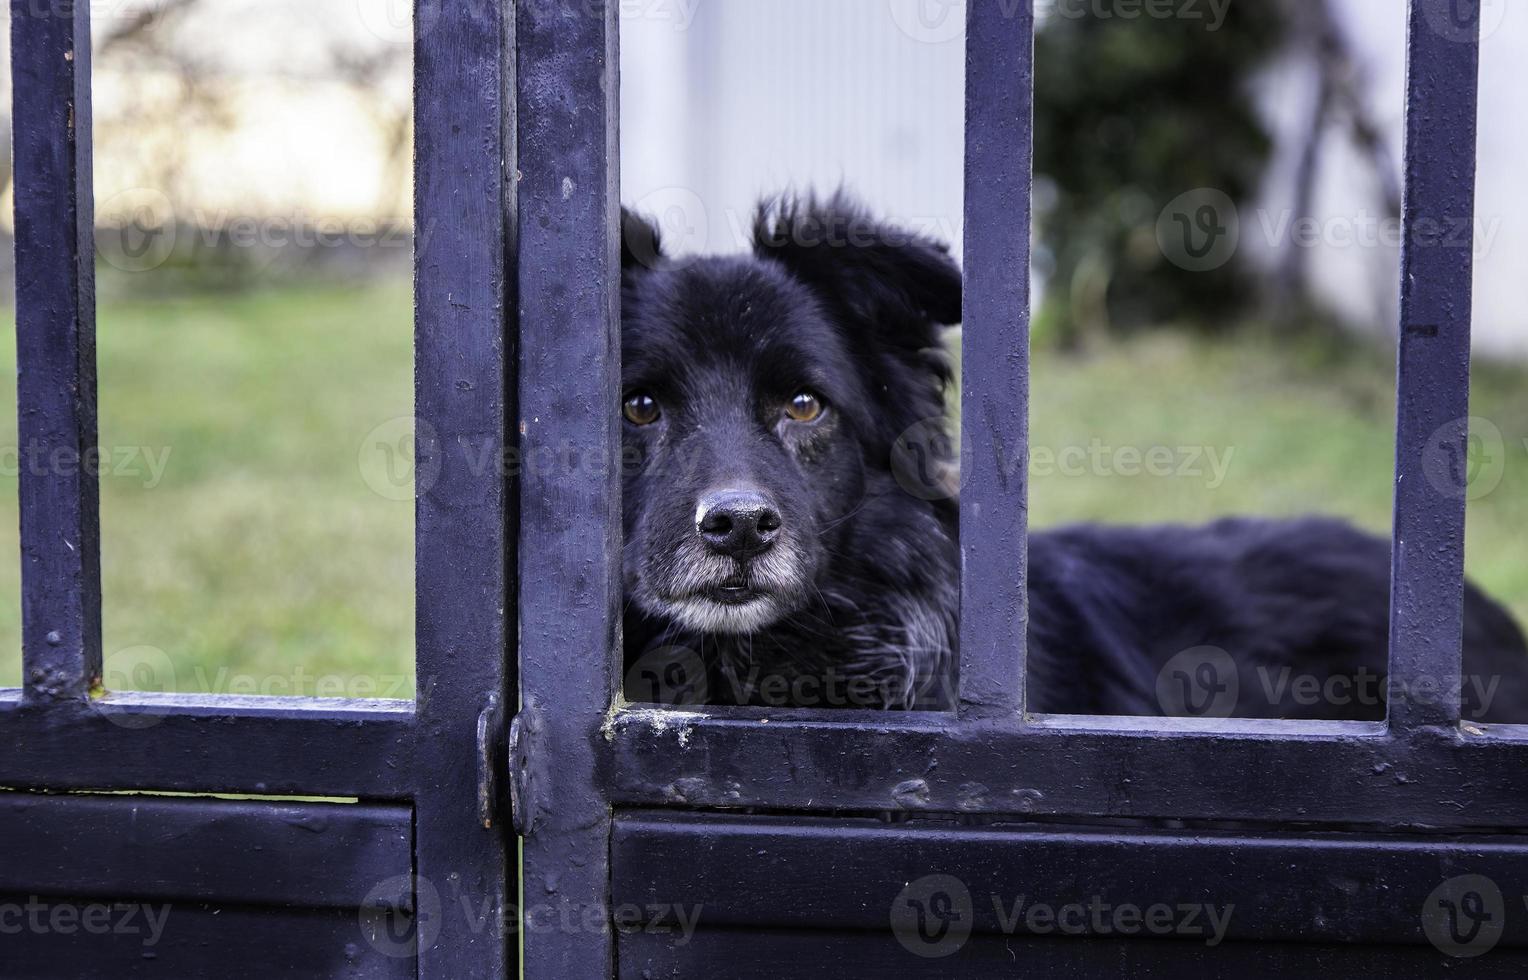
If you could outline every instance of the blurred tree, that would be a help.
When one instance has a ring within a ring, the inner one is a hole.
[[[1196,323],[1212,330],[1235,321],[1236,312],[1258,293],[1252,271],[1235,260],[1208,271],[1190,271],[1168,260],[1157,242],[1157,222],[1163,208],[1184,192],[1214,187],[1240,205],[1256,192],[1271,151],[1271,139],[1252,102],[1251,79],[1290,37],[1291,6],[1278,2],[1229,3],[1217,28],[1211,19],[1097,16],[1087,4],[1056,9],[1037,34],[1035,135],[1036,219],[1039,230],[1038,266],[1048,285],[1035,325],[1036,336],[1076,347],[1095,334],[1136,329],[1170,321]]]
[[[411,46],[377,30],[360,5],[262,4],[261,0],[159,0],[111,12],[97,21],[93,43],[95,74],[94,139],[97,168],[97,242],[109,265],[128,237],[170,242],[172,250],[151,262],[159,277],[130,277],[113,284],[160,291],[169,280],[188,287],[241,288],[276,272],[347,276],[379,270],[391,275],[407,249],[369,248],[364,242],[405,240],[411,168],[412,130]],[[357,129],[376,134],[376,143],[342,144],[332,149],[358,166],[377,168],[375,204],[345,202],[328,214],[323,183],[301,184],[275,149],[268,164],[249,151],[255,134],[272,147],[297,143],[319,118],[333,120],[336,106],[365,120]],[[357,246],[329,248],[314,244],[340,227],[357,230]],[[214,168],[208,164],[238,136],[247,155]],[[253,227],[263,230],[242,236],[257,243],[239,245],[234,232]],[[300,35],[288,43],[282,34],[296,30]],[[304,112],[307,100],[322,113]],[[274,105],[282,115],[263,112]]]
[[[1293,193],[1293,213],[1300,216],[1314,213],[1315,186],[1328,129],[1342,125],[1371,176],[1381,215],[1392,220],[1400,217],[1402,202],[1400,168],[1392,156],[1383,129],[1364,95],[1369,83],[1364,67],[1336,20],[1328,0],[1320,0],[1297,7],[1291,22],[1293,46],[1303,52],[1313,67],[1317,82],[1316,96],[1312,101],[1296,164]],[[1311,311],[1308,249],[1284,248],[1271,288],[1270,304],[1282,325],[1293,325]]]

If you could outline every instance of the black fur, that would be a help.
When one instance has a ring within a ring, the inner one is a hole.
[[[949,369],[940,333],[961,318],[961,276],[944,245],[875,221],[840,194],[826,200],[782,198],[760,207],[751,256],[676,261],[664,256],[658,232],[638,216],[624,215],[623,395],[650,394],[662,409],[656,423],[624,426],[625,633],[629,697],[735,704],[927,708],[951,706],[957,662],[959,549],[954,494],[908,492],[892,464],[899,436],[943,426]],[[1199,528],[1079,526],[1030,535],[1029,709],[1040,712],[1129,714],[1201,713],[1300,718],[1382,718],[1388,607],[1388,544],[1337,521],[1312,518],[1290,521],[1227,519]],[[1465,716],[1477,720],[1528,721],[1528,655],[1521,633],[1500,605],[1467,586]],[[746,487],[777,507],[782,525],[773,548],[753,557],[718,555],[697,544],[697,500],[715,488]],[[792,421],[783,408],[802,389],[818,395],[827,408],[815,422]],[[953,476],[947,440],[920,440],[937,474]],[[724,579],[753,598],[738,606],[708,600]]]

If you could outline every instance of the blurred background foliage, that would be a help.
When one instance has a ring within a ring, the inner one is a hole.
[[[1254,106],[1251,81],[1291,38],[1290,13],[1283,3],[1230,3],[1211,44],[1200,22],[1172,17],[1144,31],[1138,21],[1117,18],[1051,17],[1036,38],[1035,167],[1039,188],[1035,219],[1049,264],[1044,301],[1036,312],[1033,330],[1042,339],[1073,347],[1089,336],[1128,332],[1174,323],[1221,331],[1238,324],[1258,289],[1252,271],[1235,262],[1207,271],[1188,271],[1163,258],[1155,230],[1162,204],[1188,188],[1217,188],[1239,206],[1253,201],[1272,152],[1272,134]],[[1316,8],[1326,0],[1302,0]]]

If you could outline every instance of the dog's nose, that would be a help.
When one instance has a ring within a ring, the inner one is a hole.
[[[740,558],[759,553],[770,547],[779,534],[782,524],[778,511],[763,493],[750,489],[726,489],[708,492],[702,496],[696,514],[697,531],[710,547],[717,552]]]

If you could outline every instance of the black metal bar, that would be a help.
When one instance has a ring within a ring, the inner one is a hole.
[[[1430,946],[1306,942],[1209,944],[1201,942],[1162,942],[1116,937],[1086,939],[974,934],[945,958],[918,955],[888,933],[847,930],[756,931],[732,926],[686,934],[676,929],[650,931],[643,926],[621,934],[619,980],[647,980],[654,977],[726,977],[730,980],[843,980],[858,977],[895,977],[901,980],[1011,980],[1015,975],[1053,980],[1096,980],[1100,977],[1127,977],[1131,980],[1180,980],[1187,977],[1285,978],[1290,977],[1449,977],[1463,974],[1457,960]],[[1489,955],[1465,961],[1470,980],[1519,980],[1528,969],[1528,954],[1519,949],[1495,949]]]
[[[150,796],[91,796],[0,793],[0,892],[52,895],[113,895],[158,902],[293,906],[355,910],[367,905],[406,909],[412,900],[404,883],[411,869],[412,823],[407,805],[274,802]],[[399,890],[383,895],[376,887],[393,879],[400,882]]]
[[[953,726],[937,715],[896,726],[771,716],[770,722],[646,709],[620,714],[609,725],[613,802],[625,806],[750,807],[805,811],[890,810],[1027,814],[1075,818],[1114,817],[1362,824],[1380,827],[1507,827],[1528,825],[1528,798],[1522,773],[1528,769],[1528,738],[1517,731],[1486,735],[1436,728],[1411,739],[1392,738],[1378,722],[1222,722],[1213,728],[1202,720],[1043,718],[1025,726],[970,722]]]
[[[101,676],[98,488],[92,458],[97,453],[89,3],[43,4],[12,0],[13,133],[18,374],[18,439],[28,458],[44,460],[46,465],[22,467],[19,477],[21,523],[23,684],[28,697],[42,701],[85,698]]]
[[[1295,936],[1306,942],[1425,943],[1424,916],[1429,895],[1450,877],[1482,873],[1515,902],[1528,886],[1528,841],[1519,836],[1470,837],[1372,836],[1328,832],[1250,836],[1246,832],[1076,828],[1034,824],[972,827],[933,819],[890,824],[868,819],[638,813],[618,817],[611,849],[615,906],[633,909],[633,925],[675,923],[678,910],[690,910],[702,930],[723,926],[792,930],[835,928],[889,931],[892,913],[912,882],[935,874],[952,878],[964,891],[962,930],[1019,935],[1108,936],[1115,931],[1109,916],[1089,916],[1088,907],[1193,905],[1203,913],[1175,941],[1217,934],[1217,942],[1272,941]],[[1082,910],[1072,922],[1014,917],[1016,900]],[[1528,946],[1528,920],[1500,907],[1505,924],[1497,946]],[[846,903],[846,882],[855,899]]]
[[[406,800],[412,795],[414,718],[411,702],[126,692],[103,699],[41,706],[12,689],[0,693],[0,787],[61,790],[143,790],[349,797]]]
[[[492,3],[417,4],[415,21],[415,252],[416,494],[416,667],[418,678],[415,811],[419,886],[446,897],[438,926],[419,942],[421,977],[514,976],[518,964],[506,925],[512,860],[506,812],[495,819],[492,800],[479,801],[478,722],[494,703],[514,703],[513,679],[505,661],[514,630],[509,596],[513,594],[514,546],[503,462],[512,390],[504,338],[510,291],[505,244],[512,199],[505,159],[512,141],[512,7]],[[503,733],[484,733],[484,746],[502,745]]]
[[[1396,478],[1394,504],[1389,721],[1396,731],[1457,724],[1462,713],[1458,697],[1461,661],[1465,503],[1470,490],[1468,411],[1479,22],[1481,4],[1461,4],[1454,0],[1414,0],[1410,5],[1398,379]]]
[[[614,699],[620,644],[620,549],[618,396],[620,376],[617,129],[618,83],[616,4],[559,0],[519,5],[517,58],[518,100],[518,286],[521,357],[519,424],[523,459],[542,461],[524,468],[521,485],[520,672],[522,699],[519,727],[530,765],[521,814],[525,894],[552,897],[574,922],[602,921],[607,912],[609,812],[596,757],[602,723]],[[613,974],[613,955],[609,929],[535,928],[528,923],[524,938],[527,978],[599,977]]]
[[[965,262],[963,308],[961,503],[962,609],[959,709],[965,717],[1016,716],[1023,710],[1027,612],[1026,573],[1030,188],[1032,151],[1033,13],[1030,3],[971,3],[967,8],[965,191]]]

